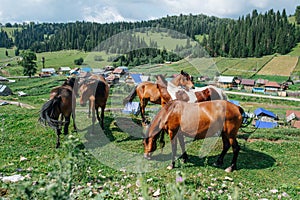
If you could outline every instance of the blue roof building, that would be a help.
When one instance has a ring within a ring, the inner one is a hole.
[[[270,117],[276,119],[277,117],[274,113],[265,109],[261,108],[257,108],[254,112],[255,115],[258,116],[265,116]]]

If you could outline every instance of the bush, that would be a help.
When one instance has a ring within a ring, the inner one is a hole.
[[[83,61],[84,61],[82,57],[78,59],[76,59],[74,60],[74,64],[77,65],[82,65]]]

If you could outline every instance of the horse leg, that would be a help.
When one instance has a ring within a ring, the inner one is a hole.
[[[72,111],[73,127],[75,132],[77,132],[77,127],[75,121],[75,110],[74,112]]]
[[[230,144],[228,139],[225,134],[226,133],[222,133],[223,149],[219,157],[214,165],[216,166],[220,166],[223,165],[223,160],[225,155],[229,149],[230,148]]]
[[[71,116],[72,114],[73,123],[73,127],[75,132],[77,132],[77,127],[75,121],[75,115],[76,101],[76,95],[75,97],[73,93],[72,109],[72,113]]]
[[[232,144],[233,154],[233,158],[231,164],[228,168],[225,169],[226,172],[231,172],[237,168],[236,165],[237,160],[240,149],[240,147],[236,139],[237,138],[231,138],[229,139],[231,146]]]
[[[96,120],[95,113],[95,109],[96,109],[95,105],[95,101],[94,100],[90,100],[90,104],[89,109],[91,109],[92,115],[92,134],[94,131],[94,125]]]
[[[98,109],[100,108],[95,108],[97,117],[97,119],[102,129],[104,129],[104,107],[101,107],[101,119],[99,116],[99,110]]]
[[[60,141],[61,129],[56,129],[57,139],[56,148],[59,148],[60,146]]]
[[[88,113],[88,118],[92,117],[91,116],[91,108],[92,107],[91,103],[92,105],[91,100],[89,100],[89,104]]]
[[[147,106],[148,100],[146,99],[142,99],[140,102],[140,106],[142,121],[142,123],[146,123],[145,112],[145,107]]]
[[[171,165],[170,165],[166,168],[169,169],[169,170],[174,168],[175,166],[175,159],[177,151],[177,137],[174,137],[173,133],[172,131],[168,131],[169,133],[170,138],[171,142],[172,152],[172,157],[171,161],[172,159]]]
[[[105,108],[103,105],[101,108],[101,128],[104,129],[104,112]]]
[[[186,163],[188,159],[188,156],[186,152],[185,147],[184,139],[183,135],[179,133],[178,135],[177,133],[178,137],[179,143],[181,147],[182,153],[181,159],[182,158],[184,163]]]
[[[70,122],[70,116],[66,116],[65,118],[64,131],[64,135],[67,135],[68,133],[68,129]]]

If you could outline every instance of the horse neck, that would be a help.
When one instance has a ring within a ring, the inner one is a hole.
[[[171,83],[176,86],[182,86],[180,82],[181,76],[182,75],[179,75],[177,76],[171,80]]]

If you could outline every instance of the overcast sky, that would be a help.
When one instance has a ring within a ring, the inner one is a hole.
[[[251,13],[254,8],[263,13],[271,9],[282,12],[285,8],[288,15],[295,13],[296,6],[300,5],[300,0],[117,0],[32,0],[0,0],[0,23],[4,24],[9,22],[12,23],[19,23],[31,21],[36,22],[63,22],[86,21],[97,22],[101,23],[123,21],[135,21],[155,19],[169,15],[169,16],[183,14],[205,14],[211,16],[234,18]]]

